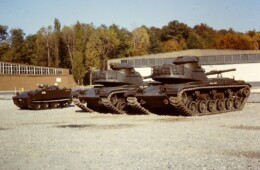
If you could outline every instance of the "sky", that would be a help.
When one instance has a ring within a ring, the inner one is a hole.
[[[204,23],[217,30],[230,28],[240,32],[246,32],[252,30],[260,31],[260,0],[0,0],[0,25],[7,25],[9,30],[13,28],[20,28],[24,31],[26,35],[35,34],[42,27],[53,26],[54,20],[56,17],[60,22],[62,26],[69,26],[73,25],[78,21],[81,23],[92,23],[97,27],[103,24],[108,26],[114,24],[127,29],[131,31],[137,27],[144,25],[149,27],[153,26],[161,28],[162,26],[167,25],[170,21],[177,20],[188,25],[188,26],[193,27],[198,24]]]

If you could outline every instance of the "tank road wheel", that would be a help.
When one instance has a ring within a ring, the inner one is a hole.
[[[110,100],[113,105],[117,105],[116,104],[118,101],[117,95],[112,95],[110,99]]]
[[[239,109],[241,107],[242,103],[241,98],[237,97],[234,99],[234,105],[235,109]]]
[[[50,107],[53,108],[57,108],[58,107],[58,103],[54,102],[52,103],[50,103]]]
[[[49,108],[49,104],[46,102],[44,103],[42,103],[41,106],[43,109],[48,109]]]
[[[225,109],[225,101],[222,99],[218,99],[217,102],[217,109],[220,111],[224,111]]]
[[[206,100],[202,100],[198,102],[198,111],[201,113],[206,113],[207,111],[207,105],[205,101]]]
[[[116,105],[117,108],[122,111],[125,111],[126,106],[127,108],[127,104],[125,100],[126,99],[118,99],[118,101]]]
[[[188,104],[188,109],[191,111],[192,115],[196,115],[197,113],[197,105],[195,101],[193,101]]]
[[[232,110],[233,106],[234,106],[234,102],[233,102],[232,98],[226,98],[225,101],[225,105],[227,110]]]
[[[69,105],[68,102],[61,102],[60,104],[60,108],[61,106],[63,108],[68,106]]]
[[[32,108],[33,110],[37,110],[41,109],[41,104],[39,103],[34,103],[33,105],[32,103]]]
[[[209,112],[214,113],[216,110],[216,101],[215,100],[212,100],[208,101],[208,108]]]

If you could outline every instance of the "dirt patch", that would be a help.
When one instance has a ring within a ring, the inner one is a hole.
[[[101,129],[114,129],[129,128],[134,127],[139,125],[133,124],[122,124],[108,125],[104,125],[88,124],[69,124],[67,125],[59,125],[55,127],[62,128],[86,128]]]
[[[260,152],[250,151],[227,151],[228,155],[239,157],[244,157],[252,159],[260,159]]]
[[[242,125],[238,126],[232,126],[229,128],[235,129],[248,130],[260,130],[260,126],[245,126]]]

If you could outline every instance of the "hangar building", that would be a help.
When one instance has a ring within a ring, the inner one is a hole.
[[[244,80],[248,82],[255,83],[260,82],[260,51],[254,50],[201,50],[195,49],[197,50],[188,50],[173,52],[156,54],[143,56],[130,57],[126,58],[112,59],[108,61],[108,67],[110,62],[125,63],[129,63],[133,65],[136,69],[136,70],[140,72],[142,76],[147,76],[151,74],[151,67],[156,65],[169,64],[173,62],[176,57],[181,56],[199,56],[199,61],[202,66],[206,71],[217,70],[222,70],[227,69],[236,68],[236,71],[232,72],[223,73],[223,77],[228,77],[232,78],[233,77],[238,80]]]

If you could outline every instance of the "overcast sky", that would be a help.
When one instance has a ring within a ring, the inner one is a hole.
[[[0,24],[8,26],[9,30],[12,28],[22,28],[26,34],[34,34],[43,26],[53,25],[55,18],[58,18],[62,26],[66,25],[69,26],[74,24],[78,21],[82,23],[92,23],[96,26],[103,24],[107,25],[116,24],[131,31],[131,30],[142,25],[161,27],[168,24],[169,21],[177,20],[186,24],[192,27],[197,24],[204,23],[218,30],[232,28],[237,31],[244,32],[251,30],[260,31],[260,0],[0,0]]]

